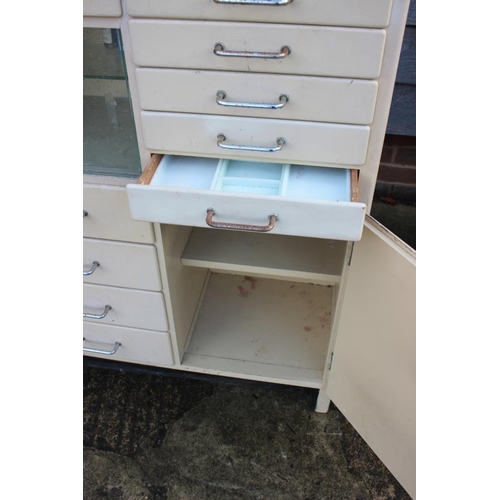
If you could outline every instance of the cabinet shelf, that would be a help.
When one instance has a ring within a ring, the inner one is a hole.
[[[239,377],[274,381],[318,388],[321,384],[331,327],[333,297],[337,287],[323,286],[270,279],[257,279],[229,274],[211,273],[206,290],[198,309],[196,321],[186,348],[182,364],[184,368],[202,369]]]
[[[181,258],[182,265],[205,268],[224,272],[269,277],[325,285],[332,285],[339,282],[347,243],[343,241],[296,237],[281,235],[271,235],[199,228],[194,228]]]

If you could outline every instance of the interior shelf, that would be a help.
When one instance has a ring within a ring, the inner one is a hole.
[[[326,285],[339,283],[347,244],[343,241],[295,237],[291,236],[240,232],[234,231],[194,228],[181,258],[182,265],[206,268],[223,272],[262,276]]]
[[[227,274],[211,273],[205,294],[199,307],[196,322],[187,345],[182,364],[184,368],[194,367],[223,374],[289,383],[295,380],[297,385],[316,387],[321,385],[331,327],[333,297],[336,287],[309,284],[269,279],[254,278]]]

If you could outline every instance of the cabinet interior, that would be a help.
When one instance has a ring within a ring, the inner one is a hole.
[[[235,231],[185,227],[173,225],[161,225],[168,276],[180,288],[171,298],[176,341],[182,368],[243,378],[251,378],[311,387],[321,386],[335,308],[338,287],[346,253],[346,242]]]

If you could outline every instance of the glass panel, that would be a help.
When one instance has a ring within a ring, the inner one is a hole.
[[[118,29],[84,28],[83,34],[83,169],[85,174],[139,177],[141,170],[137,140],[133,118],[127,77],[120,33]]]

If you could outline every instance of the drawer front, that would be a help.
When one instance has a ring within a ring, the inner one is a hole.
[[[96,349],[106,351],[114,351],[116,341],[120,344],[114,354],[103,354],[91,352],[84,350],[84,355],[119,361],[138,363],[157,366],[170,366],[174,364],[170,337],[169,333],[150,331],[85,322],[83,326],[84,348]]]
[[[95,261],[100,263],[91,274],[84,274],[83,279],[85,283],[108,285],[129,288],[157,291],[162,289],[156,248],[151,245],[145,245],[90,239],[83,239],[83,272],[91,272]]]
[[[288,120],[279,120],[199,115],[191,114],[150,112],[142,111],[141,116],[146,147],[154,151],[196,155],[212,157],[246,158],[287,163],[315,164],[329,166],[333,164],[359,166],[364,164],[366,155],[370,130],[369,126],[361,126],[304,122]],[[227,149],[219,146],[236,145],[244,145],[252,147],[277,147],[277,140],[280,136],[286,141],[281,150],[274,152],[267,152]],[[222,133],[226,138],[223,144],[218,145],[217,138]]]
[[[217,212],[214,220],[238,224],[252,224],[264,226],[268,224],[270,214],[278,214],[278,222],[269,234],[279,234],[356,241],[360,239],[366,209],[365,205],[361,203],[290,199],[273,196],[266,197],[220,192],[178,189],[133,184],[127,187],[131,209],[134,218],[163,223],[202,227],[206,227],[207,208],[212,208]]]
[[[129,327],[163,331],[168,331],[167,319],[163,296],[160,292],[152,292],[88,284],[83,284],[83,314],[102,315],[105,311],[105,306],[110,304],[111,308],[102,319],[84,317],[85,321]]]
[[[153,229],[151,224],[134,221],[130,216],[126,193],[124,188],[108,186],[84,185],[83,196],[83,209],[88,213],[83,218],[83,235],[86,237],[135,242],[140,243],[155,243]]]
[[[189,19],[242,21],[280,23],[324,25],[374,27],[387,27],[392,5],[392,0],[295,0],[288,4],[277,8],[274,6],[226,5],[210,0],[127,0],[127,11],[131,16],[142,17],[160,17],[174,19]]]
[[[253,72],[326,76],[373,79],[379,77],[386,35],[384,30],[277,25],[271,26],[262,24],[143,20],[131,20],[130,27],[134,61],[137,66]],[[213,50],[218,43],[223,44],[226,51],[238,51],[279,54],[284,46],[290,47],[290,54],[280,59],[252,57],[229,57],[216,55]]]
[[[122,13],[121,4],[120,0],[83,0],[83,15],[86,16],[113,17],[120,17]]]
[[[370,125],[373,118],[378,86],[376,81],[313,77],[304,78],[296,76],[205,71],[138,68],[137,75],[140,103],[143,110],[255,117]],[[282,94],[286,96],[285,104],[279,99]],[[220,91],[224,91],[225,97],[220,96]]]

